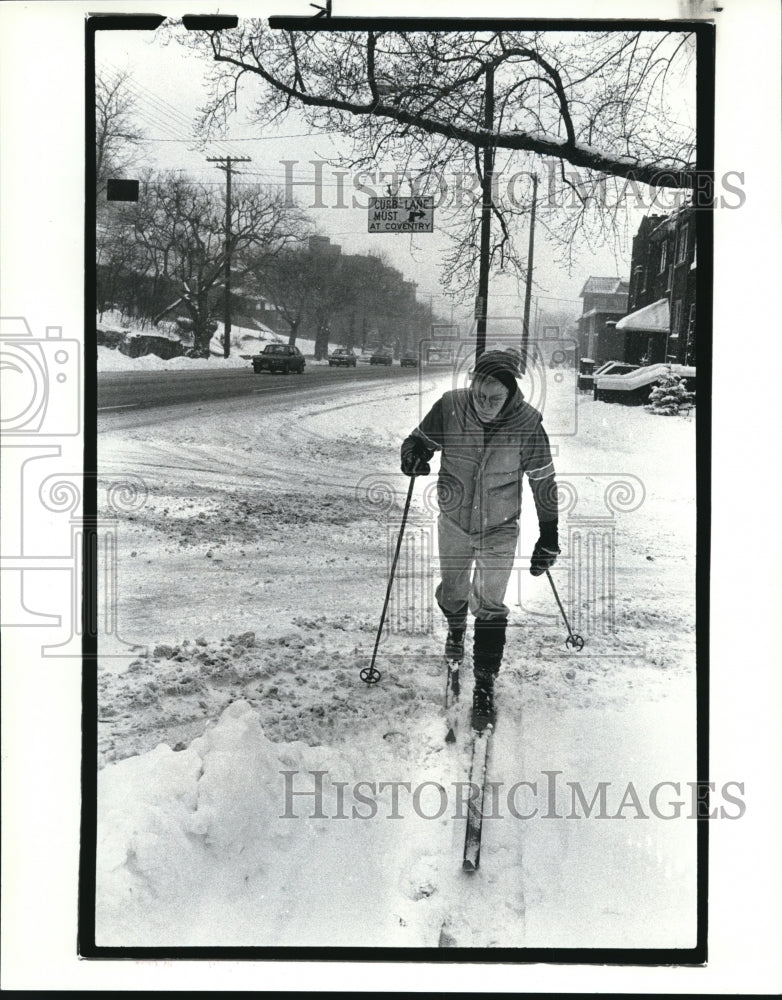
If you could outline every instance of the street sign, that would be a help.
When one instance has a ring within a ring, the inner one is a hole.
[[[387,197],[374,197],[369,199],[368,220],[368,233],[433,233],[434,196],[409,197],[395,196]]]

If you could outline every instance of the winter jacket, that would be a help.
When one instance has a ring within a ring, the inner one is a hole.
[[[466,532],[476,536],[517,526],[521,510],[522,476],[527,474],[541,525],[557,521],[557,497],[555,476],[548,438],[542,424],[541,414],[526,402],[519,389],[509,398],[497,419],[485,426],[475,414],[470,388],[445,392],[402,445],[402,453],[414,449],[427,460],[437,449],[442,451],[437,488],[440,512]]]

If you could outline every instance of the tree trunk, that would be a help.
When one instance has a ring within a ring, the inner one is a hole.
[[[295,346],[299,324],[299,320],[291,321],[289,320],[290,331],[289,338],[288,342],[289,346]]]
[[[329,325],[321,320],[318,324],[316,333],[315,348],[314,352],[316,360],[321,360],[328,357],[328,344],[330,332]]]
[[[209,329],[209,320],[208,297],[205,295],[199,295],[196,300],[196,307],[194,319],[194,352],[197,357],[210,358],[210,347],[211,333]]]

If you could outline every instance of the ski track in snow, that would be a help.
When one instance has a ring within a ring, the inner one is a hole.
[[[377,664],[384,678],[369,688],[357,676],[371,655],[408,480],[398,473],[398,444],[451,380],[426,374],[421,395],[373,384],[338,402],[319,398],[255,412],[245,400],[212,404],[196,426],[192,413],[175,410],[163,425],[140,428],[120,412],[101,419],[99,496],[126,472],[143,477],[147,493],[136,509],[120,515],[117,526],[119,635],[103,645],[99,684],[99,757],[98,941],[102,944],[318,945],[436,947],[440,940],[462,947],[684,946],[694,924],[694,824],[659,821],[519,820],[507,814],[485,819],[481,867],[474,875],[460,871],[464,821],[451,818],[458,807],[454,782],[467,781],[470,672],[466,661],[458,744],[446,747],[440,655],[445,628],[431,610],[436,571],[422,577],[420,556],[432,534],[431,479],[417,484],[406,537],[424,548],[402,560]],[[694,765],[694,419],[666,419],[577,397],[578,434],[553,438],[558,473],[594,474],[594,495],[602,497],[604,472],[640,474],[647,494],[639,511],[616,517],[615,632],[590,634],[580,655],[564,648],[565,629],[544,579],[533,581],[524,564],[508,590],[511,618],[506,659],[498,684],[499,721],[491,749],[490,777],[504,786],[558,769],[562,781],[582,781],[589,795],[598,780],[649,787],[657,781],[692,779]],[[392,820],[391,788],[370,794],[378,815],[370,819],[283,818],[286,768],[303,780],[309,771],[326,770],[326,810],[336,811],[337,782],[345,782],[343,812],[370,808],[353,795],[356,781],[427,783],[420,810],[435,811],[441,784],[449,807],[437,820],[418,817],[405,790],[400,791],[401,818]],[[567,426],[575,395],[570,372],[547,398],[546,426]],[[530,552],[535,536],[534,509],[526,491],[520,554]],[[568,573],[558,567],[554,574],[562,594]],[[562,524],[563,567],[567,559],[567,523]]]

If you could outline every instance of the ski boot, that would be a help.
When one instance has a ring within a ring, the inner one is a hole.
[[[464,649],[465,627],[451,626],[449,628],[445,644],[445,657],[449,662],[459,664],[463,660],[464,654]]]
[[[489,725],[494,726],[496,719],[494,699],[494,683],[502,661],[506,634],[506,619],[476,619],[474,635],[473,660],[475,683],[473,694],[472,725],[474,730],[481,732]]]
[[[481,732],[489,726],[494,726],[496,719],[494,700],[494,686],[495,674],[476,670],[473,694],[472,716],[471,720],[472,728],[477,732]]]
[[[456,738],[455,733],[456,726],[457,706],[460,693],[460,668],[464,653],[464,647],[465,625],[450,625],[447,636],[444,651],[447,670],[445,700],[448,727],[446,738],[446,743],[454,743]]]

